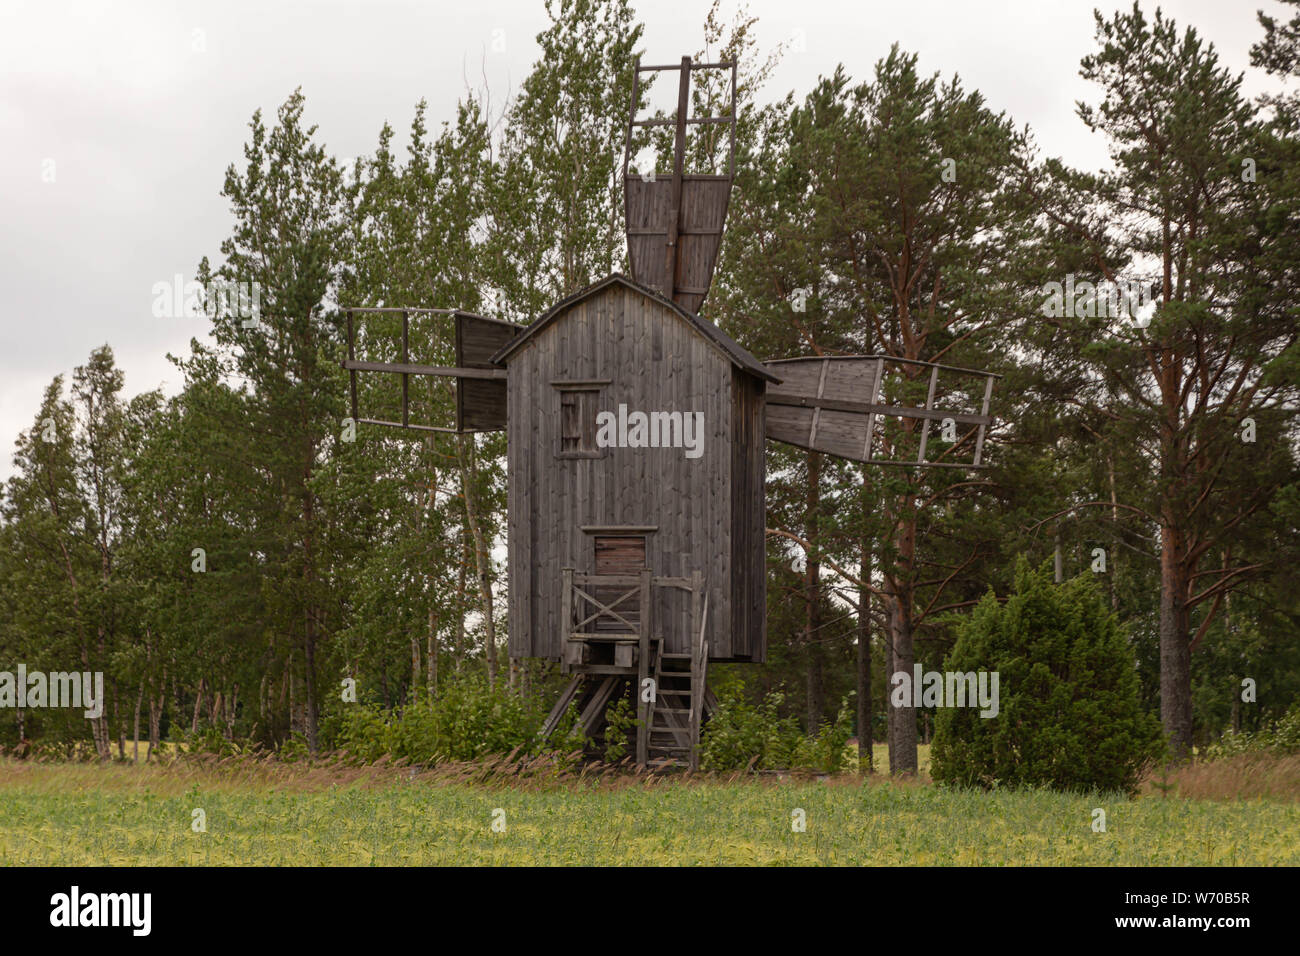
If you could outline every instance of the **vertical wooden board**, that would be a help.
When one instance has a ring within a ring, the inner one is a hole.
[[[769,383],[768,392],[769,397],[778,397],[786,395],[816,397],[818,387],[822,372],[822,360],[812,358],[802,361],[772,363],[772,370],[782,380],[778,383]]]
[[[507,416],[507,474],[517,479],[507,481],[507,571],[510,582],[508,598],[508,639],[510,654],[519,657],[532,655],[535,651],[528,639],[529,632],[524,620],[526,601],[522,580],[526,573],[525,566],[520,563],[520,543],[523,539],[524,511],[521,499],[528,489],[518,487],[517,480],[525,472],[524,461],[520,459],[521,447],[517,422],[518,416]],[[513,404],[515,400],[511,396],[517,392],[522,365],[511,374],[507,392],[508,404]]]
[[[457,399],[462,430],[485,431],[500,430],[507,426],[507,387],[506,382],[460,378],[457,381]]]
[[[679,287],[687,289],[707,289],[711,282],[719,251],[730,186],[730,181],[706,180],[688,180],[683,183],[682,226],[683,234],[680,238],[682,267]],[[697,312],[705,296],[701,293],[679,293],[675,298],[687,311]]]
[[[664,250],[667,236],[666,213],[671,204],[671,181],[664,179],[647,182],[638,177],[625,177],[625,214],[628,236],[629,265],[634,279],[642,284],[670,295],[671,291],[668,287],[671,277],[665,275]]]
[[[463,313],[455,313],[455,326],[456,366],[465,368],[494,369],[491,359],[492,355],[514,338],[520,329],[508,323]],[[456,397],[459,427],[466,430],[497,430],[506,428],[507,398],[507,382],[458,378],[456,382]]]
[[[714,424],[710,431],[712,436],[711,467],[715,477],[710,482],[713,512],[711,522],[716,543],[713,547],[716,584],[713,589],[719,593],[717,612],[709,611],[710,620],[706,621],[706,638],[719,657],[730,657],[734,652],[733,608],[738,596],[735,592],[732,546],[736,532],[731,505],[733,468],[734,463],[731,453],[734,440],[732,406],[734,401],[733,388],[734,372],[729,363],[712,398]]]
[[[768,404],[766,418],[767,437],[804,447],[809,443],[813,417],[813,409],[784,405]]]
[[[878,360],[874,358],[841,358],[830,362],[823,391],[823,397],[831,399],[864,402],[871,402]]]
[[[739,538],[733,549],[733,575],[736,583],[731,590],[744,605],[733,615],[738,633],[733,639],[733,650],[736,655],[760,660],[764,652],[765,602],[765,503],[763,489],[765,464],[763,442],[764,429],[763,416],[765,403],[763,385],[760,380],[736,371],[737,389],[743,389],[744,400],[739,409],[738,435],[735,440],[737,469],[743,472],[735,483],[737,498],[733,505],[734,527]]]
[[[492,356],[512,340],[521,329],[510,324],[484,317],[475,316],[458,312],[455,317],[457,328],[456,343],[457,347],[456,364],[461,367],[489,369],[497,367],[491,362]]]
[[[719,233],[723,230],[732,183],[729,179],[691,180],[689,184],[689,192],[692,201],[685,220],[687,229],[694,231],[715,231]]]
[[[757,379],[754,384],[756,408],[753,419],[752,481],[754,485],[753,500],[757,505],[754,509],[754,539],[751,545],[754,579],[752,583],[754,607],[756,619],[752,625],[751,636],[751,659],[760,663],[766,662],[766,529],[765,492],[766,470],[765,444],[767,407],[765,391],[767,383]]]
[[[733,534],[730,552],[730,590],[735,597],[731,615],[731,651],[734,656],[748,653],[746,626],[747,608],[745,550],[748,516],[743,512],[742,504],[745,500],[748,473],[745,452],[747,397],[745,379],[739,371],[732,369],[733,392],[730,412],[733,432],[729,458],[730,466],[729,486],[731,490],[730,511]]]
[[[555,459],[558,444],[557,413],[559,398],[550,383],[555,380],[557,372],[557,353],[561,346],[557,331],[558,322],[538,336],[537,361],[539,400],[537,405],[538,437],[545,439],[536,445],[540,480],[538,485],[540,506],[545,509],[538,514],[539,532],[537,536],[538,548],[534,558],[538,563],[538,588],[544,598],[539,615],[549,641],[553,647],[562,647],[563,624],[560,613],[562,598],[562,583],[559,579],[563,566],[572,566],[562,525],[555,525],[548,516],[559,514],[561,493],[568,475],[564,469],[568,462]]]

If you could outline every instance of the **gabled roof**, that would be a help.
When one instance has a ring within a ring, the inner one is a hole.
[[[682,308],[668,298],[620,273],[614,273],[604,279],[576,292],[555,304],[491,357],[494,364],[506,364],[508,358],[532,337],[553,322],[568,307],[617,283],[648,297],[676,313],[714,346],[737,367],[769,382],[780,382],[780,378],[711,322]]]

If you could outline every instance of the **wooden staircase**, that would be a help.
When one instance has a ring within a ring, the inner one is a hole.
[[[707,631],[708,599],[702,573],[694,570],[689,577],[654,577],[647,568],[633,573],[589,574],[565,567],[563,575],[564,669],[574,676],[543,725],[542,736],[547,737],[557,728],[566,708],[575,703],[579,712],[579,727],[591,738],[604,726],[605,709],[613,699],[631,691],[637,718],[635,761],[639,767],[679,767],[698,770],[700,733],[706,707]],[[664,651],[664,636],[651,620],[653,588],[676,588],[691,594],[689,653]]]
[[[682,766],[696,772],[699,768],[699,742],[705,704],[705,681],[707,665],[707,642],[704,638],[708,605],[706,594],[701,608],[697,598],[693,610],[692,647],[690,653],[664,653],[657,638],[652,646],[655,699],[649,705],[646,766],[656,769]]]

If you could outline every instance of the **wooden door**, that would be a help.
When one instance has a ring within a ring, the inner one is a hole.
[[[646,540],[643,535],[594,536],[594,574],[602,575],[636,576],[646,567]],[[634,624],[640,625],[640,604],[639,595],[632,595],[614,607],[614,611]],[[636,585],[628,584],[597,588],[594,596],[604,604],[609,605]],[[619,632],[628,630],[621,622],[607,617],[600,617],[594,623],[596,632]]]

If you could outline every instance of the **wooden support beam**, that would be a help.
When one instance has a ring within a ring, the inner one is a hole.
[[[667,280],[666,297],[676,301],[677,288],[680,278],[680,257],[678,253],[678,232],[680,217],[687,113],[689,109],[689,93],[691,57],[682,56],[674,147],[674,161],[671,192],[671,206],[668,214],[665,253],[666,261],[664,274]]]
[[[917,407],[881,405],[849,400],[840,400],[768,393],[766,401],[770,405],[799,407],[892,416],[940,421],[949,418],[960,424],[987,425],[991,420],[984,415]]]
[[[644,768],[648,761],[649,736],[652,714],[652,704],[645,699],[645,682],[649,674],[652,574],[647,568],[641,572],[641,596],[642,604],[640,622],[638,673],[637,683],[634,692],[638,704],[637,749],[637,766]]]
[[[580,674],[573,678],[562,693],[548,715],[541,729],[540,736],[544,742],[557,728],[560,720],[574,698],[584,679]]]

